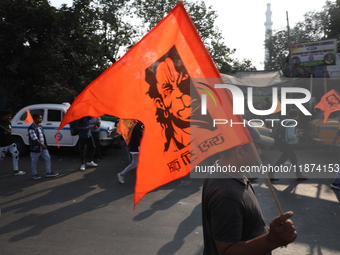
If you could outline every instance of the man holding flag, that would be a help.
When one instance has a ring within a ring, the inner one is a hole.
[[[242,123],[242,117],[233,115],[231,93],[225,90],[217,92],[212,85],[224,83],[221,76],[199,36],[193,23],[180,1],[174,9],[120,59],[89,85],[74,101],[61,122],[59,130],[69,122],[87,116],[101,116],[106,114],[127,119],[135,119],[143,123],[144,130],[139,153],[134,199],[134,206],[149,192],[169,182],[184,176],[206,159],[223,151],[220,164],[231,164],[239,167],[246,162],[250,165],[255,163],[256,152],[250,144],[253,140],[259,144],[268,143],[260,134],[250,136],[249,130],[242,125],[211,125],[214,119],[227,119],[232,123]],[[290,219],[292,212],[283,213],[272,221],[270,231],[266,234],[266,228],[250,184],[238,174],[233,180],[233,186],[244,192],[238,194],[230,189],[231,193],[239,196],[231,202],[230,208],[235,209],[231,216],[239,217],[221,221],[221,226],[227,226],[230,222],[234,225],[229,226],[230,238],[226,238],[222,228],[215,229],[221,218],[227,218],[222,207],[211,208],[209,203],[210,189],[214,189],[214,185],[205,184],[205,190],[203,196],[204,229],[211,234],[205,234],[206,254],[266,254],[277,247],[286,245],[294,241],[297,235]],[[236,199],[243,195],[250,207],[246,213],[254,222],[242,222],[240,213],[242,201]],[[208,111],[201,111],[201,102],[204,92],[211,96],[212,105],[207,102]],[[239,231],[233,233],[235,223],[239,229],[245,228],[249,230],[245,236]],[[223,193],[225,186],[222,181],[217,192]],[[222,204],[226,201],[222,195]],[[112,93],[116,97],[112,101]]]
[[[204,245],[204,255],[212,255],[233,254],[248,255],[270,254],[271,251],[281,246],[285,246],[294,241],[297,236],[293,223],[289,218],[293,216],[293,212],[287,212],[278,216],[271,221],[269,231],[264,221],[261,210],[256,198],[252,187],[248,179],[244,177],[240,170],[241,166],[251,166],[255,164],[257,159],[250,144],[239,145],[221,153],[221,159],[214,164],[221,166],[234,166],[237,172],[223,173],[219,172],[205,179],[203,187],[202,200],[202,210]],[[259,155],[261,154],[260,145],[272,147],[275,139],[260,135],[257,129],[253,127],[248,127],[250,133],[256,148]]]
[[[233,115],[231,92],[224,90],[217,92],[213,84],[219,84],[224,83],[221,76],[204,45],[192,21],[184,8],[183,3],[179,2],[174,9],[120,59],[89,85],[85,89],[75,100],[65,115],[60,125],[59,130],[68,123],[85,116],[101,116],[106,114],[126,119],[135,119],[142,122],[144,126],[144,130],[139,153],[134,199],[135,206],[147,193],[167,183],[187,175],[193,169],[206,159],[215,154],[232,148],[240,148],[244,145],[252,142],[252,138],[246,128],[242,125],[213,125],[213,119],[227,119],[233,123],[242,123],[243,119],[240,115]],[[288,238],[281,234],[275,234],[280,228],[294,232],[290,221],[284,222],[293,214],[285,213],[275,220],[271,233],[261,238],[261,243],[275,241],[272,245],[266,246],[265,251],[273,249],[280,245],[286,245]],[[212,100],[207,100],[208,110],[204,111],[201,102],[205,92]],[[247,150],[246,154],[239,154],[238,163],[252,153]],[[282,236],[286,239],[281,242],[277,242],[276,238]]]

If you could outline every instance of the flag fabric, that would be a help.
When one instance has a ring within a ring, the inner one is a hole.
[[[136,125],[138,121],[136,120],[124,119],[120,119],[118,123],[117,129],[116,132],[121,135],[127,145],[130,143],[131,137],[132,132],[135,125]]]
[[[34,121],[31,114],[29,109],[26,109],[26,120],[25,118],[24,123],[30,123],[34,122]]]
[[[326,123],[328,118],[330,114],[331,113],[335,111],[340,111],[340,96],[336,90],[332,89],[324,95],[322,97],[320,101],[317,105],[315,105],[314,109],[318,108],[319,109],[323,111],[324,111],[324,123]]]
[[[232,101],[231,94],[224,91],[218,91],[218,96],[209,78],[215,78],[214,83],[224,83],[214,63],[200,38],[194,25],[181,1],[176,7],[121,58],[84,89],[82,93],[75,99],[59,126],[59,130],[68,123],[84,116],[101,116],[106,114],[125,119],[135,119],[141,121],[144,126],[144,131],[140,146],[139,160],[137,168],[134,201],[135,206],[149,191],[188,174],[195,166],[211,155],[241,144],[249,143],[251,139],[247,129],[242,125],[242,117],[232,115]],[[200,114],[201,98],[206,91],[210,91],[207,105],[208,110],[206,115]],[[218,118],[227,120],[228,125],[213,125],[213,120]],[[197,78],[201,82],[194,82]]]

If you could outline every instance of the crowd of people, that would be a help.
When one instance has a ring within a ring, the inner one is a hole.
[[[99,134],[101,119],[100,117],[84,117],[76,121],[75,126],[78,132],[79,140],[79,151],[81,163],[80,170],[83,171],[88,167],[97,167],[98,163],[101,159],[101,148]],[[28,129],[29,144],[31,161],[31,167],[33,179],[39,179],[41,178],[37,172],[36,165],[40,157],[45,160],[45,165],[46,177],[55,177],[59,174],[51,172],[51,161],[47,145],[43,127],[41,126],[42,116],[38,114],[33,114],[33,122]],[[1,111],[0,122],[0,160],[3,160],[9,152],[12,156],[14,176],[25,175],[25,171],[19,170],[19,152],[16,144],[11,134],[11,124],[12,112],[8,110]],[[130,131],[128,142],[121,137],[119,143],[122,149],[124,161],[127,161],[127,167],[117,174],[118,180],[122,185],[124,182],[124,175],[128,172],[137,167],[139,151],[139,147],[143,131],[143,124],[136,120],[132,120],[136,123]],[[298,160],[295,151],[296,146],[299,141],[299,137],[303,136],[303,132],[300,131],[293,122],[287,122],[285,130],[285,146],[281,155],[274,165],[279,166],[283,164],[289,163],[293,165],[298,165]],[[298,110],[292,108],[288,113],[289,118],[297,122],[299,118]],[[340,174],[339,172],[330,186],[335,189],[340,189]],[[334,149],[340,137],[340,126],[334,138],[331,148]],[[297,171],[296,176],[299,181],[308,179],[308,177]],[[268,175],[271,181],[276,181],[280,180],[271,171]],[[258,177],[245,174],[249,181],[254,181]]]
[[[299,141],[299,137],[303,137],[303,132],[299,130],[295,124],[295,122],[297,122],[299,118],[299,113],[297,109],[292,109],[288,111],[288,114],[289,120],[285,122],[286,127],[284,127],[284,144],[281,156],[280,157],[273,166],[278,166],[282,165],[289,160],[293,166],[297,167],[298,163],[298,160],[295,152],[296,146],[297,145]],[[301,181],[302,180],[307,180],[307,176],[302,174],[301,172],[297,171],[296,174],[297,180]],[[280,180],[271,172],[268,174],[271,180],[276,180],[274,181]]]
[[[79,137],[79,152],[81,164],[79,170],[84,171],[88,167],[97,167],[98,163],[101,159],[100,131],[101,119],[100,117],[84,117],[75,121],[75,128]],[[52,177],[57,177],[60,173],[54,173],[51,169],[51,159],[48,148],[43,126],[41,124],[43,116],[40,114],[32,114],[33,122],[28,126],[27,133],[29,140],[29,145],[31,164],[32,178],[36,180],[42,179],[38,173],[37,166],[39,158],[42,158],[45,162],[45,173],[47,178]],[[4,159],[9,152],[12,156],[14,176],[26,175],[26,171],[19,170],[19,151],[16,143],[12,135],[11,125],[12,113],[10,110],[2,110],[0,116],[0,160]],[[118,174],[118,181],[123,184],[124,182],[124,174],[137,167],[140,141],[143,133],[143,124],[135,119],[135,124],[129,135],[131,136],[127,142],[120,136],[120,143],[124,158],[128,165],[125,169]]]

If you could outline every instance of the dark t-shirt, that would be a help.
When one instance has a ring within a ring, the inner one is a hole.
[[[233,244],[239,241],[246,241],[262,235],[269,232],[264,221],[261,210],[251,185],[247,179],[237,178],[206,178],[203,186],[202,201],[203,234],[204,238],[204,255],[213,255],[218,254],[215,241],[227,244]]]
[[[79,130],[78,131],[79,138],[86,139],[90,137],[91,137],[91,130],[89,129],[84,129],[85,127],[89,127],[90,125],[89,119],[92,117],[84,117],[80,119],[78,119],[75,123],[75,129]]]
[[[140,143],[142,136],[142,123],[138,121],[134,128],[132,132],[131,139],[129,144],[129,148],[130,152],[138,152],[139,150]]]
[[[0,147],[4,147],[12,144],[13,142],[13,141],[12,137],[10,133],[7,133],[5,129],[11,129],[11,123],[6,121],[2,119],[0,119],[0,126],[1,124],[0,131]]]

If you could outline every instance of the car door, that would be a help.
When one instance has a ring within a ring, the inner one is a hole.
[[[46,115],[44,119],[45,124],[44,122],[43,126],[48,146],[57,146],[56,139],[57,134],[59,137],[59,145],[62,146],[71,146],[73,142],[72,136],[70,135],[69,126],[70,125],[66,125],[60,132],[58,132],[58,128],[63,117],[65,113],[63,109],[47,109],[46,111]]]

